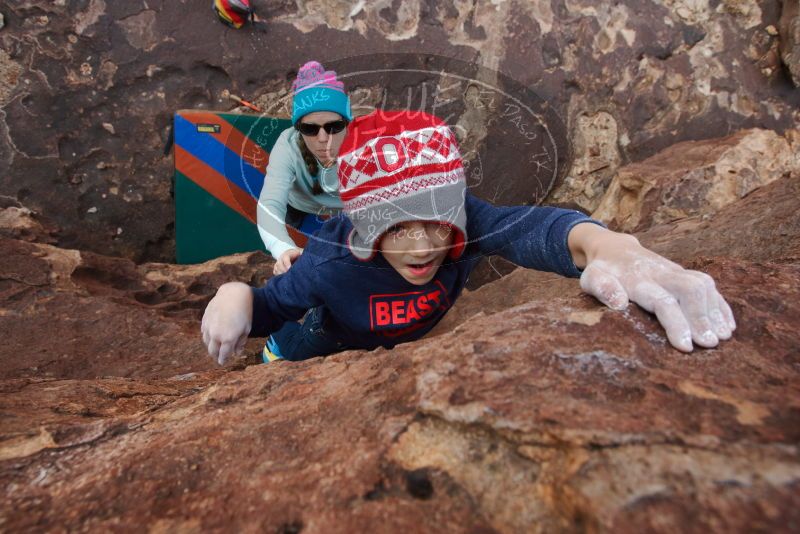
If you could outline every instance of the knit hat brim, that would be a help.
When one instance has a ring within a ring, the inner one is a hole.
[[[373,259],[377,251],[375,247],[371,244],[366,242],[354,228],[349,233],[347,242],[350,252],[358,259],[362,261],[369,261]]]
[[[464,198],[466,191],[464,180],[459,178],[444,186],[423,188],[414,195],[401,195],[391,200],[382,201],[380,217],[376,217],[375,208],[361,210],[347,210],[347,215],[355,225],[348,236],[348,246],[352,254],[361,261],[368,261],[374,258],[381,239],[388,229],[397,224],[409,222],[434,222],[447,224],[455,234],[448,256],[453,259],[459,258],[463,252],[466,242],[466,218]],[[358,219],[367,217],[375,222],[366,224]],[[459,168],[457,174],[463,174],[463,170]]]
[[[377,254],[379,244],[385,232],[376,238],[372,244],[367,243],[358,233],[355,229],[351,229],[347,239],[347,244],[350,251],[358,260],[366,262],[372,260]],[[466,236],[457,227],[450,225],[451,230],[454,232],[454,239],[448,251],[448,257],[454,260],[459,259],[465,250],[466,240]]]
[[[292,124],[296,125],[304,116],[314,112],[325,111],[337,113],[343,117],[346,121],[351,122],[352,118],[351,106],[348,96],[340,90],[324,86],[306,87],[293,96],[293,103]]]

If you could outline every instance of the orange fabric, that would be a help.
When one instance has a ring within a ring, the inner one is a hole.
[[[229,207],[253,223],[256,224],[256,210],[257,200],[224,177],[215,170],[176,144],[175,149],[175,165],[177,170]]]
[[[295,243],[298,247],[302,248],[306,247],[308,241],[308,237],[304,234],[295,228],[287,224],[286,227],[288,233],[290,237]]]

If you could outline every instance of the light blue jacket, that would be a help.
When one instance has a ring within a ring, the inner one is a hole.
[[[298,143],[299,133],[293,126],[282,132],[272,149],[257,207],[257,217],[258,229],[266,248],[276,259],[287,250],[298,247],[290,237],[285,226],[287,204],[306,213],[333,215],[340,212],[342,205],[338,190],[337,164],[325,169],[320,163],[318,176],[310,175],[299,148]],[[315,181],[319,181],[323,193],[315,195],[311,192]]]

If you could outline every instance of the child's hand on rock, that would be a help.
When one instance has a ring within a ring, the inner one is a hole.
[[[736,325],[731,308],[716,288],[714,280],[707,274],[687,269],[641,246],[635,237],[606,230],[596,225],[578,224],[573,231],[580,229],[574,240],[571,232],[570,243],[579,249],[572,252],[578,266],[586,265],[580,280],[582,289],[613,309],[624,309],[630,300],[655,315],[664,328],[671,344],[680,351],[691,352],[694,344],[708,348],[717,346],[720,340],[729,340]]]
[[[222,285],[215,296],[209,303],[204,313],[201,325],[203,341],[207,348],[209,355],[222,366],[230,355],[241,352],[244,348],[252,326],[252,294],[250,288],[244,283],[228,283]]]

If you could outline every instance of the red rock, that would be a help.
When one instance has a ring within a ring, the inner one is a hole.
[[[779,23],[780,45],[781,57],[790,75],[792,81],[796,87],[800,87],[800,8],[796,2],[784,2]]]
[[[214,368],[214,363],[203,353],[199,330],[199,321],[205,306],[222,282],[235,279],[254,284],[261,283],[271,267],[264,254],[257,253],[228,257],[196,266],[173,266],[162,264],[134,265],[130,260],[106,257],[91,253],[62,249],[48,245],[18,241],[0,237],[0,326],[4,339],[0,362],[0,378],[45,377],[70,378],[95,378],[105,376],[165,377]]]
[[[800,197],[800,174],[783,178],[756,190],[739,202],[725,207],[712,217],[696,216],[685,218],[670,224],[657,225],[638,235],[643,244],[677,261],[686,262],[699,256],[717,256],[738,258],[758,262],[770,261],[796,263],[800,258],[800,212],[798,204]]]
[[[353,351],[306,361],[216,368],[205,354],[197,334],[199,311],[222,280],[260,281],[271,265],[261,255],[244,255],[190,267],[149,264],[137,266],[128,261],[0,237],[0,326],[5,338],[0,353],[0,529],[10,532],[80,530],[347,532],[699,531],[796,531],[800,525],[800,289],[798,180],[785,176],[711,215],[650,228],[639,239],[673,258],[712,275],[734,310],[739,325],[734,337],[717,348],[685,354],[671,348],[653,317],[634,307],[615,313],[580,292],[575,281],[522,270],[463,296],[433,336],[391,350]],[[43,351],[66,346],[68,357],[61,363]]]
[[[800,162],[789,140],[771,131],[754,129],[741,131],[722,139],[679,143],[644,161],[621,168],[613,179],[593,216],[607,223],[614,229],[626,232],[642,231],[654,225],[697,215],[710,215],[748,195],[758,188],[784,177],[800,177]]]
[[[627,314],[604,310],[591,301],[571,297],[535,302],[471,320],[459,330],[387,351],[353,352],[300,363],[281,362],[176,381],[93,380],[88,391],[76,381],[6,381],[1,410],[40,421],[36,425],[4,426],[0,446],[0,477],[5,483],[3,527],[10,530],[138,528],[256,530],[300,528],[305,532],[466,530],[480,526],[502,532],[586,528],[621,531],[671,527],[718,531],[741,530],[756,524],[781,531],[798,520],[800,397],[796,381],[800,358],[799,266],[720,260],[707,265],[734,307],[740,325],[735,338],[716,349],[684,354],[669,348],[652,317],[632,308]],[[94,412],[71,406],[98,405]]]

